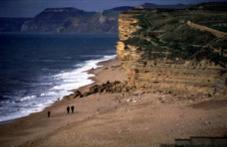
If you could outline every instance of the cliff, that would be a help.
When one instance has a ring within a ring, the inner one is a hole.
[[[179,10],[157,9],[135,9],[121,14],[118,21],[119,25],[119,40],[117,44],[117,52],[118,58],[122,61],[122,65],[128,75],[128,84],[139,89],[145,89],[149,91],[175,94],[182,93],[183,95],[206,96],[211,96],[219,94],[225,91],[227,83],[226,67],[227,59],[227,52],[226,35],[222,36],[227,33],[226,11],[201,10],[201,8],[196,10],[194,6],[192,10]],[[200,26],[200,29],[191,26],[193,21],[193,25]],[[221,34],[221,37],[216,34]]]
[[[132,9],[135,7],[127,6],[122,6],[120,7],[116,7],[111,9],[105,10],[102,12],[88,12],[75,8],[71,7],[61,8],[48,8],[41,12],[37,15],[31,18],[0,18],[0,32],[37,32],[60,33],[118,33],[118,17],[119,13],[123,11],[127,11]],[[158,8],[178,9],[186,6],[184,5],[158,5],[147,3],[139,7],[151,8],[149,9]]]
[[[100,12],[89,12],[85,11],[75,8],[71,7],[61,8],[48,8],[44,10],[37,15],[31,18],[6,18],[0,17],[0,32],[31,32],[36,33],[36,32],[40,33],[44,32],[45,33],[114,33],[114,34],[118,32],[118,15],[120,12],[129,10],[134,7],[128,7],[118,7]]]
[[[84,33],[113,33],[117,32],[117,14],[113,13],[111,14],[107,14],[96,12],[87,12],[74,8],[49,8],[47,9],[46,9],[42,12],[29,21],[26,21],[23,25],[21,29],[22,32],[56,32],[60,33],[62,32],[79,33],[83,32]]]
[[[123,11],[127,11],[132,9],[135,7],[127,6],[122,6],[120,7],[116,7],[111,9],[105,10],[102,12],[88,12],[75,8],[71,7],[61,8],[48,8],[44,10],[37,15],[31,18],[0,18],[0,32],[37,32],[60,33],[118,33],[118,14]],[[144,4],[139,7],[151,8],[149,9],[158,8],[178,9],[187,6],[183,5],[157,5],[149,3]]]

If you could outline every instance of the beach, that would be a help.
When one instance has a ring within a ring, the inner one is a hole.
[[[180,138],[188,138],[192,136],[218,136],[226,134],[227,128],[227,100],[226,96],[221,96],[214,99],[211,98],[203,99],[203,101],[182,101],[175,99],[172,94],[145,92],[141,90],[137,90],[129,93],[110,93],[106,92],[93,94],[79,98],[74,95],[65,96],[62,100],[56,102],[42,112],[34,113],[26,117],[0,124],[0,141],[1,147],[21,146],[22,147],[34,147],[38,146],[47,147],[53,146],[84,147],[107,146],[112,147],[143,146],[174,143],[175,139]],[[120,61],[116,59],[101,63],[102,67],[88,71],[96,76],[92,78],[96,83],[80,88],[81,93],[87,92],[92,85],[105,83],[108,81],[112,82],[117,81],[126,81],[127,77]],[[75,105],[75,112],[72,114],[67,114],[66,107]],[[48,111],[52,112],[50,118],[46,117]]]

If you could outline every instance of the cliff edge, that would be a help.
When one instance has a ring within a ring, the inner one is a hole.
[[[227,29],[227,16],[225,10],[219,11],[209,10],[196,9],[193,6],[193,9],[172,10],[164,9],[136,9],[122,13],[119,17],[119,40],[117,44],[117,54],[122,63],[123,67],[127,73],[129,85],[137,88],[138,89],[145,89],[149,91],[167,93],[175,95],[181,94],[185,96],[202,97],[210,97],[221,94],[226,93],[227,77],[226,73],[227,53],[226,35]],[[199,26],[200,29],[191,26],[193,21],[193,26]]]

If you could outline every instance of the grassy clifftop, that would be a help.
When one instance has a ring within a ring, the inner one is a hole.
[[[204,9],[205,5],[203,3],[203,7],[199,6],[191,8],[178,10],[168,9],[135,9],[121,14],[119,20],[119,41],[117,45],[117,51],[118,57],[122,62],[123,67],[126,71],[128,75],[128,80],[130,84],[138,88],[144,88],[150,90],[164,91],[168,93],[183,93],[189,95],[197,95],[203,94],[208,95],[212,95],[224,90],[227,84],[227,77],[226,70],[227,58],[227,39],[226,35],[227,29],[227,16],[226,9],[217,11],[216,5],[213,5],[212,9]]]
[[[192,22],[201,26],[208,27],[211,29],[216,30],[220,32],[227,32],[227,13],[224,11],[212,12],[214,11],[194,10],[179,10],[175,11],[163,10],[148,10],[138,11],[137,9],[137,14],[133,17],[139,21],[135,26],[139,27],[138,31],[134,32],[130,38],[125,41],[126,44],[134,45],[140,47],[140,49],[146,52],[142,58],[149,58],[153,59],[157,57],[164,56],[172,59],[176,58],[189,59],[196,59],[201,60],[206,58],[222,65],[225,66],[227,59],[227,52],[226,37],[218,37],[208,31],[194,28],[190,26],[188,22]],[[160,55],[156,55],[159,51]],[[168,52],[168,54],[162,54]]]

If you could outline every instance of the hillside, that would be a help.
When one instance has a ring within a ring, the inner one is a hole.
[[[110,15],[106,15],[101,13],[95,12],[87,12],[74,8],[48,8],[36,16],[31,20],[24,23],[21,29],[22,32],[71,32],[69,33],[74,32],[79,33],[83,32],[90,33],[103,33],[101,32],[109,33],[113,33],[117,31],[117,16],[116,14]]]
[[[118,33],[118,16],[120,12],[131,10],[135,7],[127,6],[121,6],[110,9],[106,10],[102,12],[88,12],[71,7],[61,8],[48,8],[38,14],[32,18],[28,19],[20,18],[0,18],[0,32],[37,32],[60,33]],[[183,5],[157,5],[149,3],[145,3],[142,7],[151,9],[160,8],[177,9],[186,7]]]
[[[118,18],[118,14],[123,11],[133,8],[131,7],[118,7],[108,10],[101,12],[88,12],[71,7],[66,8],[48,8],[38,14],[32,18],[0,18],[0,32],[36,32],[41,33],[39,32],[50,33],[116,33],[118,28],[118,24],[117,20]]]
[[[215,11],[216,3],[211,9],[208,9],[204,3],[203,7],[207,9],[202,11],[201,7],[190,9],[177,10],[161,9],[137,9],[127,12],[121,14],[119,20],[119,41],[117,45],[117,51],[118,57],[122,62],[128,76],[129,83],[134,87],[156,91],[163,91],[167,93],[177,94],[181,93],[187,96],[194,96],[201,97],[206,95],[213,96],[224,91],[226,84],[227,77],[226,79],[227,49],[226,39],[227,25],[227,16],[226,9],[222,11]]]

